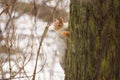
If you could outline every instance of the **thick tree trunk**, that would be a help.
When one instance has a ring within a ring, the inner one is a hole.
[[[75,0],[71,0],[70,7],[70,14],[69,29],[71,33],[71,35],[68,41],[68,52],[66,56],[66,75],[65,80],[120,80],[120,35],[120,0]]]

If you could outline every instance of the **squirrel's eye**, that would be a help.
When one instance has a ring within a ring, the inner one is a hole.
[[[58,27],[61,27],[61,25],[58,25]]]

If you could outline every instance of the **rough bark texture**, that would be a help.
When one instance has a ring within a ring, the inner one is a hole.
[[[68,41],[68,49],[66,57],[66,75],[65,80],[120,80],[120,0],[91,0],[87,1],[77,0],[71,0],[70,7],[70,14],[69,29],[71,33],[71,36]]]

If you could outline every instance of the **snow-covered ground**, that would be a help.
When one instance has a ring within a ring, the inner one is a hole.
[[[19,53],[17,54],[11,55],[11,63],[12,71],[18,72],[23,66],[24,64],[24,70],[23,70],[15,76],[16,78],[11,80],[31,80],[32,78],[33,73],[35,64],[36,57],[40,40],[43,32],[44,32],[45,26],[46,28],[47,23],[42,21],[42,20],[37,19],[36,24],[34,21],[34,17],[30,17],[29,15],[25,14],[19,18],[15,20],[14,19],[15,31],[16,40],[14,44],[14,45],[20,47],[22,49],[23,53]],[[64,72],[59,63],[59,61],[57,53],[57,48],[55,40],[57,36],[53,29],[53,23],[52,23],[43,42],[40,52],[39,59],[37,67],[36,79],[34,80],[64,80]],[[0,18],[0,27],[1,27],[3,31],[5,26],[6,21],[5,19],[5,15],[2,15]],[[3,70],[9,72],[9,62],[4,62],[2,65]],[[7,60],[8,55],[3,53],[4,54],[0,53],[0,59],[5,61],[6,58]],[[4,77],[9,78],[10,74],[9,73]],[[0,72],[0,79],[2,78],[2,74]],[[17,78],[18,77],[25,77],[23,78]]]

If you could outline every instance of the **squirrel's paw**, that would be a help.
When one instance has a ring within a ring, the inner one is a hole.
[[[63,31],[62,34],[64,37],[69,37],[70,36],[70,32],[68,31]]]

